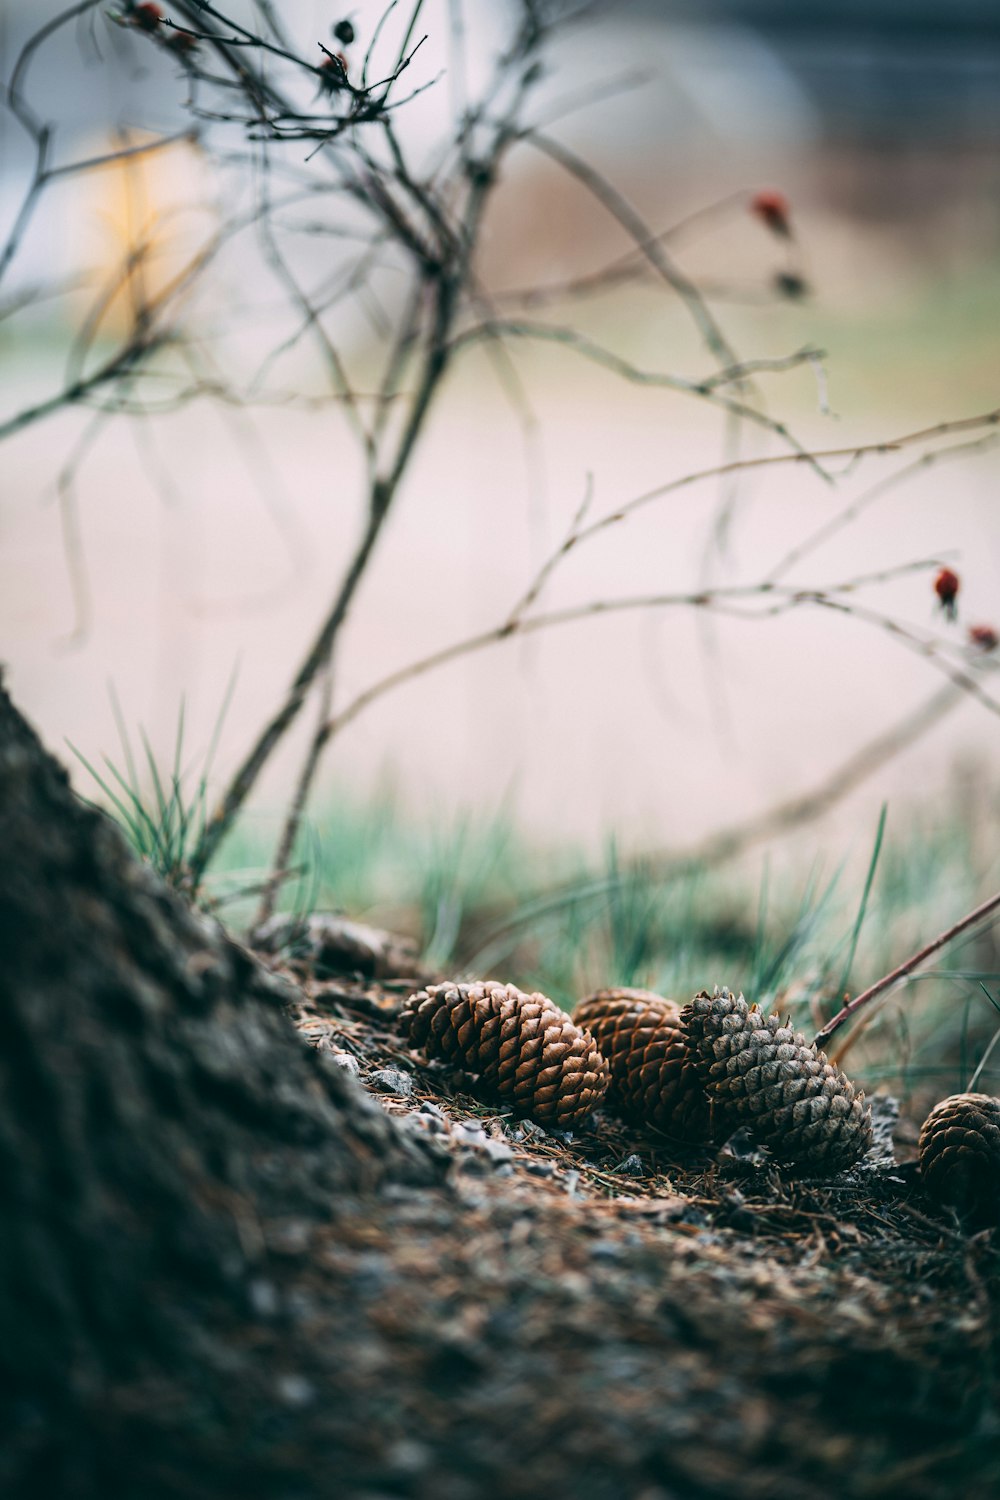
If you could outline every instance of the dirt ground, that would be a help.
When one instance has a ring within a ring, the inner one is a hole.
[[[913,1126],[896,1120],[893,1101],[876,1099],[877,1145],[865,1164],[831,1182],[797,1181],[735,1141],[722,1150],[678,1156],[668,1141],[637,1133],[604,1110],[577,1131],[558,1135],[477,1099],[472,1081],[409,1051],[396,1030],[395,1014],[413,979],[377,983],[308,980],[295,1019],[304,1040],[354,1075],[402,1127],[448,1164],[443,1188],[398,1184],[338,1218],[322,1241],[290,1251],[314,1256],[326,1307],[335,1307],[333,1363],[353,1412],[349,1430],[328,1410],[321,1420],[339,1458],[342,1494],[468,1500],[481,1496],[637,1497],[730,1496],[791,1500],[822,1495],[936,1497],[996,1495],[1000,1481],[997,1358],[1000,1300],[1000,1244],[987,1233],[968,1237],[922,1197],[912,1163]]]

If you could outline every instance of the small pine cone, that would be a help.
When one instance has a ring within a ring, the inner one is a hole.
[[[478,1076],[484,1094],[513,1104],[519,1113],[564,1129],[580,1122],[602,1100],[610,1081],[610,1069],[591,1037],[541,993],[525,994],[511,984],[481,983],[436,985],[410,995],[400,1016],[411,1046],[423,1047],[427,1055],[454,1062]]]
[[[941,1203],[953,1206],[972,1227],[1000,1226],[1000,1099],[979,1093],[962,1093],[946,1098],[934,1107],[923,1124],[918,1143],[920,1173],[926,1192]]]
[[[611,1085],[607,1103],[633,1122],[650,1125],[681,1142],[704,1142],[710,1138],[710,1118],[708,1102],[680,1024],[680,1005],[646,990],[621,988],[599,990],[575,1008],[574,1021],[588,1029],[611,1068]]]
[[[756,1005],[749,1007],[744,998],[718,988],[712,997],[703,992],[684,1008],[681,1018],[712,1106],[721,1113],[721,1124],[730,1131],[746,1124],[757,1143],[767,1146],[778,1161],[818,1174],[830,1174],[848,1168],[860,1159],[872,1144],[871,1112],[862,1094],[816,1047],[774,1015],[765,1017]]]

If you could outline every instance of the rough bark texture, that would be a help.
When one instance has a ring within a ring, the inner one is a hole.
[[[373,998],[330,986],[294,998],[301,1036],[285,1010],[286,988],[216,929],[193,916],[129,855],[112,824],[74,799],[65,778],[0,691],[0,1462],[0,1495],[84,1500],[221,1500],[234,1495],[282,1500],[528,1500],[532,1497],[783,1500],[904,1494],[912,1500],[994,1497],[1000,1484],[996,1357],[1000,1256],[987,1236],[966,1240],[889,1167],[806,1188],[739,1157],[684,1168],[605,1118],[564,1139],[497,1116],[458,1092],[440,1063],[422,1064],[401,1045],[386,992]],[[348,1072],[382,1093],[382,1109]]]
[[[286,988],[216,927],[198,918],[128,851],[118,830],[102,813],[83,805],[0,686],[0,1315],[0,1369],[19,1397],[0,1432],[0,1482],[32,1474],[23,1462],[57,1464],[60,1446],[84,1494],[94,1440],[132,1382],[153,1382],[132,1413],[141,1429],[162,1401],[199,1426],[216,1421],[226,1380],[238,1379],[232,1329],[272,1295],[260,1283],[284,1232],[302,1240],[312,1224],[328,1222],[346,1195],[373,1191],[388,1175],[426,1182],[437,1174],[429,1154],[404,1137],[344,1072],[302,1046],[285,1016]]]

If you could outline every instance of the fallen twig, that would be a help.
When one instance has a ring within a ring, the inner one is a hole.
[[[957,936],[973,927],[1000,908],[1000,893],[996,893],[942,933],[842,1008],[817,1034],[814,1040],[817,1047],[824,1048],[832,1036],[859,1010],[915,971],[927,960]]]

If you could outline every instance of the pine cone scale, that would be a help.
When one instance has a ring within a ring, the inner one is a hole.
[[[410,1044],[446,1061],[459,1060],[468,1072],[478,1075],[480,1091],[505,1102],[542,1123],[553,1123],[565,1128],[582,1120],[602,1100],[609,1083],[610,1071],[589,1033],[578,1027],[543,994],[525,994],[513,986],[486,982],[471,984],[431,986],[408,997],[400,1016]]]
[[[862,1093],[814,1047],[774,1015],[766,1017],[742,998],[725,991],[698,995],[682,1012],[682,1023],[709,1098],[730,1131],[747,1124],[755,1139],[783,1163],[817,1171],[836,1171],[852,1165],[866,1152],[872,1141],[871,1115]]]
[[[973,1227],[1000,1226],[1000,1099],[977,1093],[964,1093],[945,1098],[930,1112],[921,1130],[918,1145],[919,1168],[926,1192],[940,1203],[953,1208]]]
[[[679,1022],[680,1008],[675,1002],[641,989],[607,989],[596,992],[576,1008],[575,1019],[590,1030],[609,1065],[612,1081],[610,1099],[617,1111],[634,1121],[657,1129],[681,1142],[701,1142],[710,1136],[710,1114],[701,1081],[693,1067]]]

